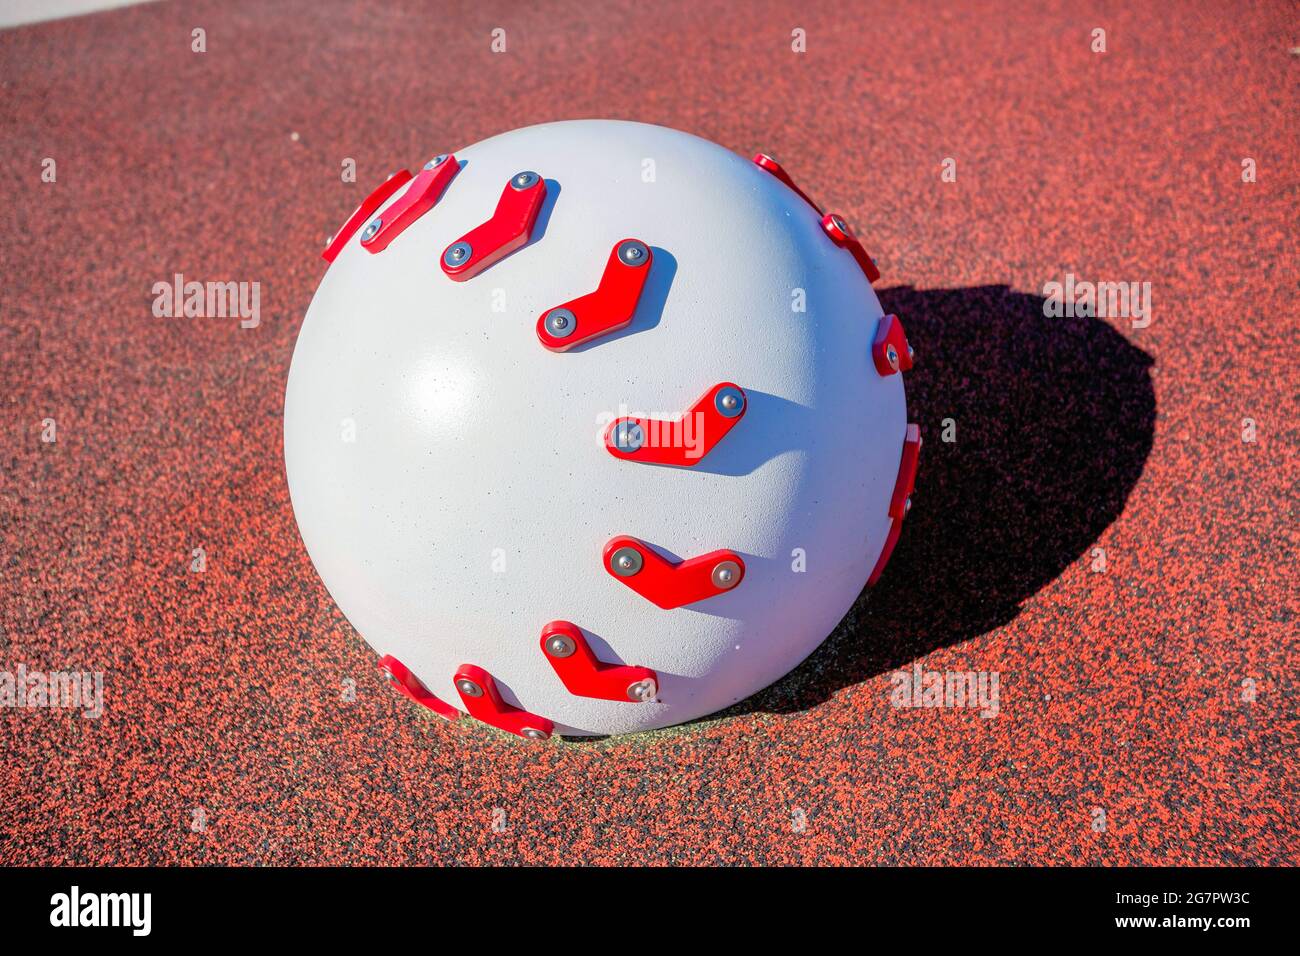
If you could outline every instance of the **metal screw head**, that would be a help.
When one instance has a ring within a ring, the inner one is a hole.
[[[629,266],[643,266],[649,259],[648,249],[644,243],[634,239],[630,239],[619,245],[618,252],[619,259]]]
[[[554,337],[559,338],[569,337],[576,329],[576,318],[570,309],[558,308],[550,311],[546,316],[545,325],[547,332]]]
[[[909,497],[905,499],[904,512],[906,514],[910,512],[912,505],[912,500],[909,495]]]
[[[745,405],[745,395],[738,388],[726,387],[719,391],[715,397],[715,408],[723,416],[729,418],[735,418],[743,412]]]
[[[467,261],[472,254],[472,247],[468,242],[460,241],[450,245],[444,254],[443,261],[447,266],[452,267],[459,265]]]
[[[836,215],[832,217],[832,222],[837,229],[843,234],[848,235],[849,231],[845,221],[840,216]]]
[[[893,344],[888,344],[886,351],[886,357],[890,367],[895,370],[899,370],[899,358],[897,350]]]
[[[381,228],[383,223],[382,219],[377,217],[368,224],[363,232],[361,237],[362,241],[367,241],[373,237]]]
[[[483,696],[484,691],[477,683],[467,678],[462,678],[456,681],[456,685],[459,691],[467,696],[476,698]]]
[[[622,421],[616,426],[614,434],[616,448],[625,452],[634,452],[640,449],[644,443],[644,432],[640,425],[633,421]]]
[[[517,173],[511,180],[510,186],[517,191],[525,190],[536,184],[540,177],[537,173],[529,170]]]
[[[546,644],[547,653],[554,657],[561,658],[566,658],[574,654],[576,650],[576,643],[572,638],[564,634],[556,633],[548,637]]]
[[[907,348],[907,352],[909,359],[909,361],[913,361],[915,353],[913,348],[909,344]]]
[[[531,740],[548,740],[550,735],[538,729],[529,727],[526,727],[521,730],[522,735]]]
[[[619,576],[628,577],[635,575],[642,569],[644,562],[643,556],[637,549],[626,546],[616,550],[611,558],[611,566],[615,574]]]
[[[735,586],[740,577],[740,568],[736,562],[728,560],[720,562],[714,567],[711,575],[713,584],[720,589],[726,590]]]
[[[448,157],[446,154],[441,154],[430,160],[423,168],[426,170],[431,170],[436,168],[444,163]]]
[[[627,695],[629,700],[641,702],[652,702],[657,694],[657,685],[654,679],[648,678],[630,684],[627,689]]]

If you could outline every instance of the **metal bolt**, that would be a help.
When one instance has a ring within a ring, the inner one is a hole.
[[[379,230],[382,226],[383,222],[381,218],[375,218],[366,227],[362,234],[362,241],[367,241],[373,237]]]
[[[886,351],[886,357],[889,364],[894,370],[899,370],[899,357],[896,349],[893,344],[888,344]]]
[[[740,576],[740,567],[735,561],[721,561],[715,566],[712,572],[712,580],[714,585],[720,589],[725,590],[734,587]]]
[[[912,505],[912,500],[909,495],[909,497],[905,499],[904,511],[905,515],[910,512]]]
[[[644,432],[640,425],[635,422],[623,421],[615,428],[615,444],[618,449],[625,452],[634,452],[640,449],[644,442]]]
[[[468,260],[472,254],[472,248],[470,244],[462,240],[451,245],[446,251],[443,258],[444,263],[451,268]]]
[[[456,681],[456,685],[459,691],[467,696],[476,698],[483,696],[484,691],[478,684],[471,680],[466,678],[462,678]]]
[[[574,654],[576,650],[576,643],[572,638],[563,634],[557,633],[550,636],[547,641],[547,651],[552,657],[566,658]]]
[[[550,311],[547,315],[545,322],[546,329],[553,337],[560,338],[569,337],[576,329],[576,318],[570,309],[558,308]]]
[[[520,732],[527,738],[533,740],[548,740],[550,735],[536,728],[526,727]]]
[[[914,361],[914,352],[913,348],[909,344],[907,348],[907,353],[909,358],[909,362]]]
[[[836,228],[843,234],[848,235],[848,228],[844,220],[838,216],[833,216],[832,221]]]
[[[621,244],[618,249],[618,257],[628,265],[637,266],[644,265],[648,258],[648,249],[644,243],[634,239],[630,239]]]
[[[740,415],[744,409],[745,401],[745,396],[739,389],[732,387],[725,387],[719,391],[715,397],[715,407],[720,414],[728,418],[734,418]]]
[[[435,157],[425,164],[424,169],[427,170],[432,170],[443,164],[448,158],[446,154],[442,154]]]
[[[531,187],[538,181],[540,177],[536,172],[530,171],[522,171],[514,176],[511,181],[511,186],[517,191],[522,191]]]
[[[627,689],[628,700],[643,702],[650,702],[654,700],[657,693],[657,685],[653,679],[649,678],[630,684]]]
[[[625,546],[616,550],[611,559],[611,566],[615,574],[619,576],[628,577],[635,575],[643,568],[644,559],[640,552],[634,548]]]

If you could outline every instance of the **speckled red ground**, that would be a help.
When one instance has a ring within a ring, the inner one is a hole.
[[[105,670],[107,713],[97,722],[65,712],[0,709],[0,862],[188,863],[431,862],[1295,863],[1297,859],[1297,313],[1300,30],[1288,3],[1137,5],[1009,2],[703,6],[697,3],[448,4],[164,3],[0,33],[0,172],[7,229],[1,238],[0,668]],[[321,274],[320,245],[386,172],[516,126],[586,115],[633,118],[684,128],[746,154],[763,148],[783,159],[806,189],[856,222],[881,263],[884,304],[902,315],[919,356],[908,399],[928,439],[912,514],[889,572],[830,642],[792,677],[718,719],[632,740],[528,746],[475,725],[431,721],[378,681],[373,655],[333,605],[300,547],[280,458],[283,383],[297,328]],[[262,326],[242,331],[234,320],[154,319],[150,287],[172,275],[262,282]],[[891,708],[889,673],[919,660],[925,668],[998,671],[1001,714]],[[1039,292],[1068,271],[1090,279],[1151,281],[1154,323],[1044,318]],[[357,159],[358,184],[339,183],[341,158]],[[206,28],[208,53],[190,53],[190,29]],[[489,52],[490,30],[507,29],[508,53]],[[1108,30],[1108,53],[1089,51],[1092,28]],[[807,29],[807,54],[790,52],[792,28]],[[42,158],[57,159],[57,184],[40,182]],[[958,182],[940,182],[940,161],[957,159]],[[187,571],[197,546],[207,549],[207,573]],[[1241,182],[1242,158],[1257,160],[1258,183]],[[1093,547],[1106,549],[1107,573],[1092,573]],[[57,420],[57,443],[40,441],[44,418]],[[1242,442],[1242,418],[1257,421],[1258,441]],[[940,441],[943,418],[956,420],[956,443]]]

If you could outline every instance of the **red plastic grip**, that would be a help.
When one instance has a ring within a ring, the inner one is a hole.
[[[645,463],[691,467],[701,461],[743,417],[747,406],[745,392],[738,386],[728,381],[712,386],[679,420],[673,421],[626,416],[616,419],[607,427],[604,438],[607,450],[617,458]]]
[[[554,729],[552,721],[508,704],[503,700],[492,676],[483,668],[469,664],[461,664],[454,676],[454,682],[469,714],[479,720],[527,739],[544,740],[550,737]]]
[[[369,221],[377,209],[392,196],[395,192],[412,179],[411,173],[405,169],[401,169],[390,177],[366,197],[336,234],[332,238],[322,254],[322,258],[331,264],[352,236]]]
[[[603,559],[607,572],[635,592],[663,609],[672,609],[712,597],[736,588],[744,577],[745,569],[743,559],[733,551],[722,549],[674,564],[663,557],[647,544],[631,536],[617,536],[609,541],[604,548]]]
[[[777,161],[767,154],[759,152],[752,161],[762,169],[774,176],[800,197],[821,216],[822,210],[793,180],[789,173]]]
[[[432,694],[414,674],[392,655],[386,655],[378,663],[381,672],[385,674],[396,689],[409,699],[431,710],[439,716],[448,720],[457,720],[461,715],[461,711]]]
[[[607,261],[598,288],[593,292],[548,310],[539,317],[536,328],[538,338],[548,350],[562,352],[622,328],[631,322],[651,267],[653,256],[648,245],[639,240],[628,238],[615,243]],[[640,250],[635,260],[630,259],[627,253],[619,254],[626,247]],[[549,324],[552,318],[566,322],[563,328]]]
[[[913,365],[913,354],[900,321],[896,315],[891,314],[880,317],[872,347],[873,362],[880,375],[886,376],[901,372],[909,371]]]
[[[568,621],[558,620],[546,624],[541,635],[541,649],[566,688],[576,696],[627,702],[653,702],[658,690],[658,679],[655,671],[645,667],[602,663],[598,660],[578,627]]]
[[[895,521],[901,521],[907,511],[909,498],[914,488],[919,462],[919,457],[922,441],[918,425],[909,422],[901,456],[898,476],[889,507],[889,514]]]
[[[918,424],[908,423],[901,457],[899,471],[888,512],[892,520],[885,544],[867,581],[868,586],[874,586],[880,577],[900,536],[903,520],[910,509],[910,496],[914,488],[922,442]]]
[[[848,228],[842,216],[835,213],[828,213],[822,220],[823,228],[837,246],[848,249],[859,265],[869,282],[873,283],[881,277],[874,261],[857,238]]]
[[[410,183],[404,193],[390,206],[384,210],[377,230],[368,236],[364,234],[360,244],[373,254],[385,250],[391,242],[435,205],[460,168],[454,154],[437,157],[423,168]]]
[[[480,273],[498,261],[527,244],[547,194],[545,180],[538,174],[529,171],[517,174],[504,187],[492,217],[449,245],[443,252],[441,263],[444,273],[453,280],[465,281]]]

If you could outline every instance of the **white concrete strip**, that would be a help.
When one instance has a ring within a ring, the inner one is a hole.
[[[0,0],[0,28],[4,28],[43,21],[60,19],[112,8],[117,8],[154,0]]]

